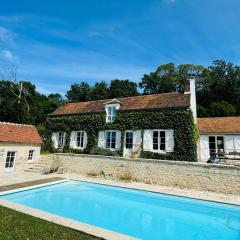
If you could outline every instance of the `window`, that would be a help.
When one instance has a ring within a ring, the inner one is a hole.
[[[125,143],[126,147],[125,145],[126,149],[132,149],[133,147],[133,132],[126,132],[126,145]]]
[[[58,147],[60,147],[64,146],[64,132],[59,132],[58,137]]]
[[[107,131],[106,134],[106,148],[113,149],[117,148],[116,147],[116,132],[114,131]]]
[[[5,168],[13,168],[15,159],[16,152],[10,151],[6,153],[8,154],[7,155],[5,164]]]
[[[220,151],[223,152],[224,150],[224,140],[223,136],[209,136],[209,150],[210,154],[212,153],[216,153]]]
[[[34,156],[34,150],[29,150],[28,159],[28,161],[32,161]]]
[[[153,150],[161,150],[165,151],[166,149],[166,136],[165,131],[153,131]]]
[[[82,148],[83,148],[84,144],[84,132],[83,131],[79,131],[77,132],[77,136],[76,143],[77,147]]]
[[[111,122],[115,121],[116,117],[116,106],[110,106],[108,107],[107,108],[107,122]]]

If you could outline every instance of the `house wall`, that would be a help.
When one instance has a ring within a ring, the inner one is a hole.
[[[208,160],[210,156],[209,153],[209,136],[223,136],[224,138],[224,149],[226,153],[233,152],[240,152],[240,135],[221,134],[221,133],[216,134],[212,133],[214,134],[205,134],[200,135],[199,142],[199,157],[200,161],[204,161]]]
[[[186,188],[191,189],[212,191],[224,193],[240,194],[240,167],[219,165],[194,162],[182,162],[162,160],[148,160],[138,159],[138,161],[125,159],[120,157],[111,157],[87,155],[83,154],[79,155],[75,154],[55,154],[54,158],[61,161],[66,172],[75,173],[79,173],[85,175],[90,175],[93,173],[98,174],[103,170],[107,179],[118,179],[125,176],[130,176],[137,181],[142,182],[174,187]]]
[[[35,150],[35,154],[32,162],[36,161],[40,159],[40,149],[41,149],[40,145],[31,144],[9,143],[0,142],[0,172],[4,172],[5,171],[5,167],[6,157],[8,151],[16,151],[16,155],[14,169],[15,172],[24,170],[25,167],[28,162],[28,158],[29,150]]]

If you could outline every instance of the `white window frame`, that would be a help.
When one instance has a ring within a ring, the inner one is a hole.
[[[119,108],[120,108],[120,104],[106,104],[105,108],[106,114],[106,122],[114,122],[116,119],[116,113]]]
[[[105,133],[105,148],[108,149],[114,150],[117,149],[117,131],[113,130],[107,130]],[[112,143],[113,137],[113,133],[115,133],[115,147],[112,147],[113,141]],[[107,142],[108,138],[108,134],[110,134],[110,140],[109,144],[110,144],[108,147],[108,140]]]
[[[32,162],[35,156],[35,150],[34,149],[30,149],[28,152],[28,162]]]
[[[216,149],[215,153],[218,153],[218,151],[223,151],[224,153],[225,149],[225,142],[224,135],[209,135],[208,138],[208,143],[209,147],[208,145],[209,149],[209,154],[211,154],[210,143],[210,137],[214,137],[215,139],[215,149]],[[222,149],[218,149],[218,145],[217,140],[218,137],[222,137],[223,139],[223,149],[221,150]]]
[[[14,170],[17,157],[17,151],[13,150],[8,150],[6,153],[5,157],[4,168],[4,172],[13,172]],[[8,153],[14,153],[14,157],[13,166],[11,167],[12,168],[6,167],[8,155]]]
[[[76,142],[76,148],[83,149],[84,148],[84,144],[85,132],[83,131],[77,131],[76,134],[76,140],[75,138]],[[78,138],[79,136],[80,140],[78,142]],[[80,136],[77,135],[80,134]]]
[[[153,129],[152,132],[152,151],[155,152],[162,153],[166,153],[166,130],[162,129]],[[157,140],[158,138],[157,147],[159,148],[155,149],[154,148],[154,132],[158,132],[158,136]],[[161,132],[164,132],[164,141],[165,139],[164,143],[162,143],[162,139],[163,137],[161,137]],[[163,145],[165,146],[164,149],[161,149],[161,144],[165,144]]]

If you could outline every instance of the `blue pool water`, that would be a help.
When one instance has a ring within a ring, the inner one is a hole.
[[[70,181],[62,183],[33,189],[1,196],[0,197],[4,199],[72,219],[120,233],[141,239],[150,240],[240,240],[240,208],[235,206],[166,195],[122,188],[108,186],[77,181]]]

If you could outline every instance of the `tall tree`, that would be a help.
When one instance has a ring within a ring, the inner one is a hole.
[[[168,64],[160,65],[155,72],[151,72],[150,74],[144,74],[144,75],[141,82],[139,83],[139,87],[143,90],[144,94],[153,94],[170,92],[174,92],[176,89],[176,83],[177,85],[176,78],[176,71],[175,66],[172,62]]]
[[[92,100],[107,99],[109,96],[109,89],[107,83],[103,81],[95,83],[94,87],[92,88],[91,97]]]
[[[84,81],[79,84],[76,83],[72,85],[71,86],[69,91],[67,91],[66,96],[69,102],[89,101],[91,98],[91,89],[90,85],[86,82],[85,83]]]
[[[137,84],[134,82],[127,80],[128,79],[124,80],[114,79],[116,80],[112,80],[109,89],[109,97],[111,98],[115,98],[126,97],[139,95],[137,88]]]

